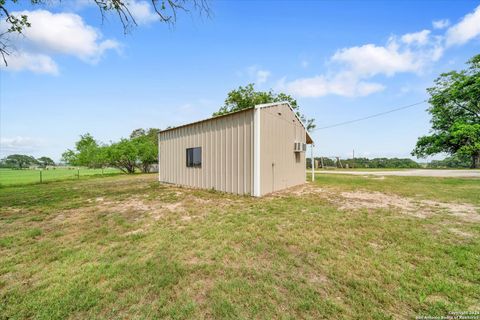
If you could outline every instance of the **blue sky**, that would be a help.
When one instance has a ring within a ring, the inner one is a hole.
[[[125,36],[118,20],[113,16],[103,23],[97,9],[84,0],[37,7],[10,6],[11,11],[27,11],[33,26],[25,33],[25,37],[11,39],[18,51],[9,58],[9,66],[0,70],[0,132],[1,140],[0,157],[14,152],[51,157],[58,161],[62,152],[71,147],[81,134],[89,132],[99,140],[107,142],[128,136],[133,129],[141,127],[168,127],[208,117],[221,106],[228,90],[254,81],[258,89],[282,91],[293,95],[298,101],[304,115],[315,118],[318,128],[422,101],[427,98],[426,89],[440,72],[463,68],[469,58],[480,52],[480,1],[370,1],[214,1],[210,3],[212,12],[211,18],[180,14],[174,28],[157,22],[147,2],[137,0],[132,2],[139,25]],[[430,116],[425,112],[427,104],[366,121],[330,129],[313,131],[317,155],[347,157],[355,150],[356,156],[377,157],[409,157],[418,136],[428,133]]]

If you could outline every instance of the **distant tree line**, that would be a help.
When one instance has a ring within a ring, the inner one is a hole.
[[[158,164],[158,132],[161,130],[154,128],[147,129],[137,129],[132,132],[129,137],[120,139],[120,141],[107,144],[97,141],[93,136],[88,133],[80,136],[80,140],[75,143],[75,148],[68,150],[62,154],[62,160],[69,165],[82,166],[93,168],[113,167],[119,169],[125,173],[133,173],[137,170],[144,172],[149,172],[152,165]]]
[[[419,168],[422,166],[413,160],[408,158],[375,158],[371,159],[365,158],[361,158],[339,159],[323,157],[324,158],[316,157],[315,159],[318,164],[318,167],[321,168],[323,163],[323,167],[354,168]],[[307,168],[311,168],[311,158],[307,158]]]
[[[37,167],[45,168],[48,166],[56,166],[55,162],[50,158],[44,156],[39,158],[35,158],[31,156],[27,155],[19,154],[12,154],[0,160],[0,168],[21,169],[32,167],[32,166]]]
[[[339,159],[340,161],[334,158],[326,157],[321,158],[317,156],[315,159],[318,164],[318,168],[322,168],[322,163],[325,168],[330,168],[334,167],[339,168],[404,168],[461,168],[471,168],[471,163],[470,158],[467,156],[454,155],[441,160],[433,160],[428,163],[420,163],[408,158],[376,158],[370,159],[366,158],[344,159]],[[307,168],[311,168],[311,158],[306,158],[306,164]]]
[[[432,160],[428,165],[429,168],[470,168],[471,166],[471,161],[469,157],[463,156],[455,155],[446,158],[442,160]]]

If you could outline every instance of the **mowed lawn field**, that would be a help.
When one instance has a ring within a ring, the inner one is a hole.
[[[449,311],[480,311],[480,180],[472,179],[322,175],[314,182],[259,199],[158,184],[156,174],[130,176],[126,175],[42,184],[0,188],[0,319],[82,319],[87,318],[252,319],[408,319],[423,315],[447,315]]]
[[[4,186],[26,184],[40,183],[40,178],[43,182],[47,182],[70,179],[81,179],[84,177],[96,175],[108,175],[122,173],[120,170],[113,168],[98,169],[82,168],[72,168],[56,167],[55,169],[51,168],[42,170],[36,169],[27,169],[17,170],[0,168],[0,186]]]

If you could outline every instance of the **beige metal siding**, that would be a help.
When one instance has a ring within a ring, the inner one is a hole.
[[[306,130],[291,110],[288,105],[277,105],[275,106],[260,108],[260,195],[266,194],[296,185],[304,183],[306,178],[305,171],[305,152],[294,153],[294,142],[306,142]]]
[[[212,119],[160,133],[159,140],[159,180],[164,182],[199,188],[211,189],[239,194],[251,194],[253,187],[253,153],[253,109],[237,113],[231,115]],[[186,148],[202,147],[202,168],[197,168],[186,167]]]

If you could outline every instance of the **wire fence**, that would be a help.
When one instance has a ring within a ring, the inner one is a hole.
[[[96,169],[69,167],[51,167],[53,168],[41,169],[0,169],[0,186],[20,185],[27,184],[45,183],[51,181],[68,180],[81,179],[82,177],[93,176],[106,176],[123,173],[119,170],[114,168],[103,168]]]

